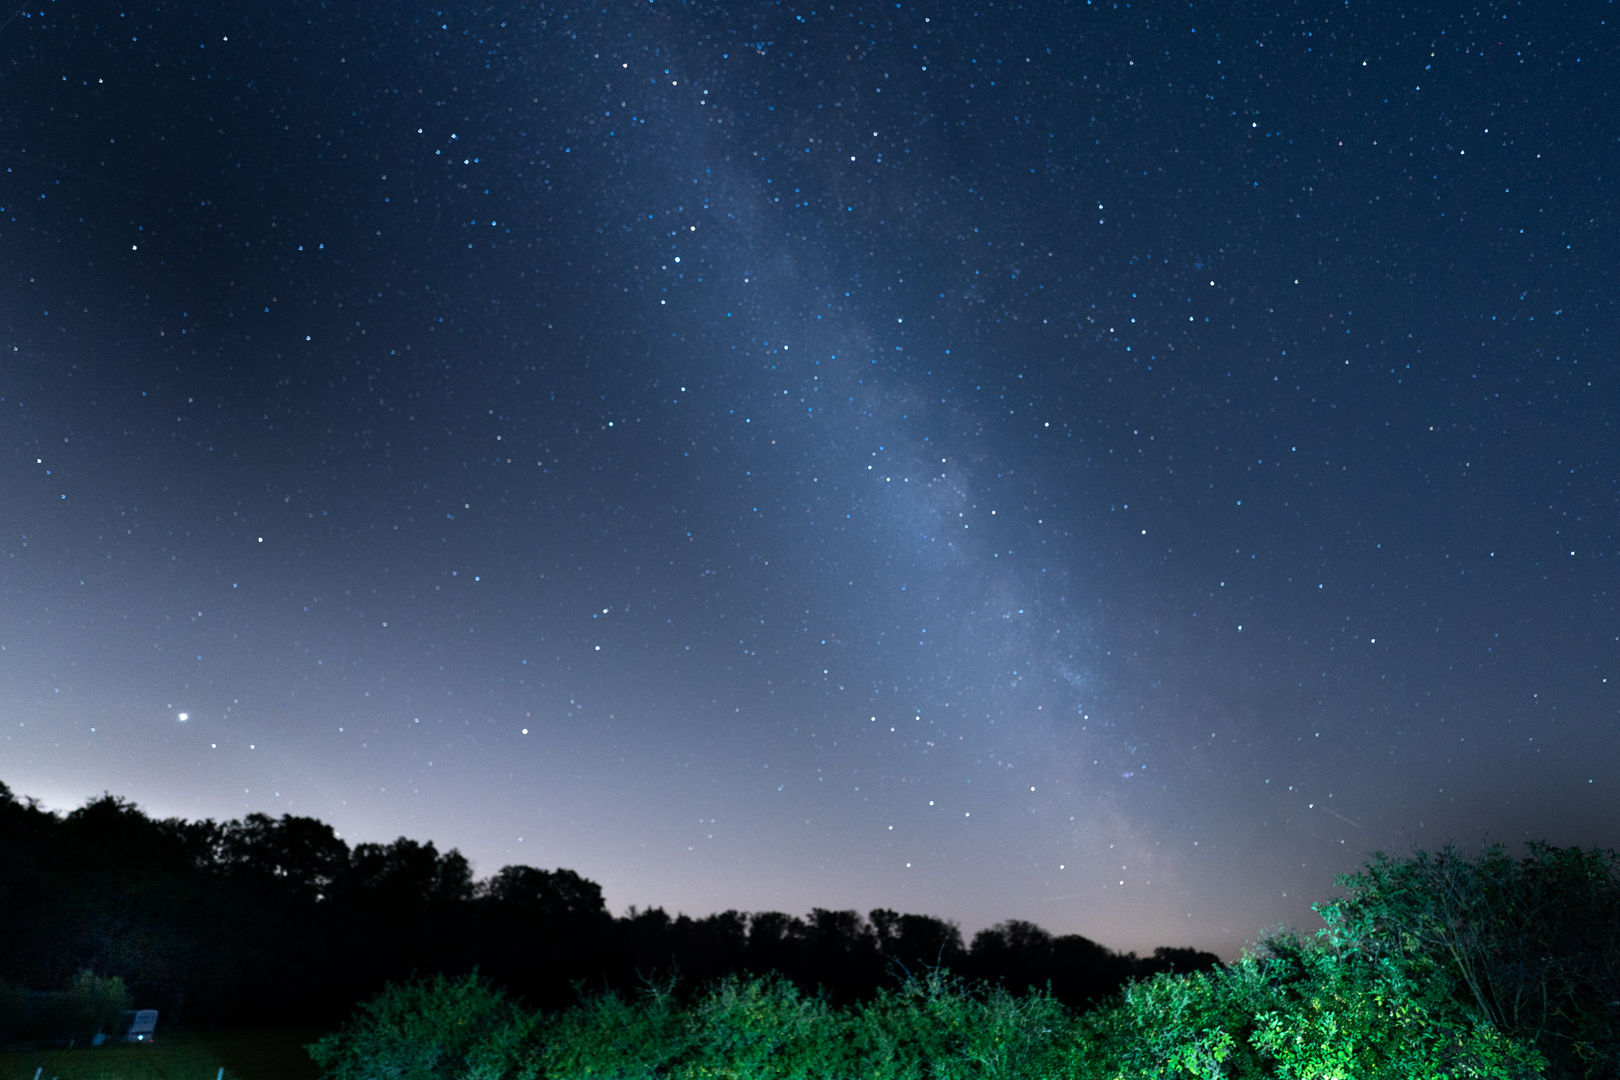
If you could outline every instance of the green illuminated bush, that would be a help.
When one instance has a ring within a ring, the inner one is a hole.
[[[528,1043],[538,1018],[521,1010],[475,974],[453,980],[438,976],[433,979],[393,985],[359,1008],[348,1026],[307,1048],[328,1080],[535,1080],[537,1073]]]
[[[686,1019],[675,1003],[672,985],[647,987],[637,1001],[626,1001],[612,992],[588,999],[554,1017],[547,1023],[538,1053],[542,1075],[619,1080],[648,1080],[669,1075],[668,1067],[685,1053],[689,1042]]]
[[[1126,1080],[1197,1080],[1269,1078],[1292,1080],[1519,1080],[1543,1075],[1544,1059],[1530,1044],[1505,1034],[1461,1005],[1440,973],[1376,963],[1283,932],[1265,940],[1260,948],[1219,972],[1160,977],[1127,988],[1119,1005],[1084,1016],[1090,1061],[1081,1076]]]
[[[1620,855],[1613,851],[1530,843],[1526,855],[1515,861],[1501,845],[1490,846],[1473,859],[1449,847],[1399,860],[1378,852],[1361,870],[1335,881],[1348,895],[1314,906],[1328,926],[1319,935],[1338,952],[1374,961],[1382,967],[1445,985],[1469,1011],[1503,1033],[1532,1043],[1549,1058],[1551,1076],[1620,1077]]]
[[[909,977],[898,990],[884,989],[872,1002],[855,1010],[848,1020],[851,1070],[842,1074],[880,1077],[889,1080],[924,1080],[931,1077],[995,1080],[1030,1080],[1067,1075],[1075,1021],[1072,1014],[1046,991],[1033,991],[1018,997],[999,987],[973,986],[936,967],[919,977]]]
[[[724,978],[682,1008],[670,986],[650,987],[632,1001],[606,993],[544,1020],[525,1016],[478,980],[441,980],[393,988],[362,1009],[349,1029],[311,1048],[329,1080],[842,1080],[1356,1080],[1521,1080],[1543,1075],[1540,1054],[1461,1008],[1440,980],[1421,980],[1289,935],[1279,935],[1226,970],[1162,976],[1131,985],[1117,1003],[1076,1017],[1044,991],[1015,996],[1002,989],[969,986],[940,969],[881,992],[870,1002],[836,1010],[777,976]]]
[[[933,969],[839,1009],[779,975],[724,977],[693,994],[677,995],[675,984],[651,985],[629,1000],[609,991],[548,1017],[528,1016],[476,978],[396,986],[360,1010],[350,1028],[312,1048],[330,1080],[964,1080],[1522,1080],[1620,1076],[1620,861],[1613,853],[1533,845],[1521,861],[1494,847],[1469,860],[1450,849],[1399,860],[1381,854],[1337,882],[1347,895],[1315,906],[1327,926],[1313,938],[1279,929],[1230,966],[1137,981],[1102,1007],[1075,1014],[1044,990],[1017,995]]]
[[[841,1080],[858,1076],[864,1080],[1042,1080],[1065,1075],[1073,1019],[1060,1003],[1044,992],[1016,997],[1000,989],[972,988],[940,969],[880,992],[872,1002],[834,1011],[821,996],[806,995],[780,976],[722,978],[685,1009],[677,1007],[672,987],[651,987],[632,1003],[608,993],[556,1016],[544,1029],[539,1056],[541,1075],[558,1080]]]
[[[0,1042],[34,1042],[64,1045],[89,1045],[97,1033],[111,1034],[122,1030],[123,1013],[131,1007],[131,998],[121,978],[101,978],[85,969],[63,990],[30,994],[22,987],[0,982]]]

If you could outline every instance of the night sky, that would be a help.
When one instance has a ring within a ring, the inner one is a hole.
[[[892,907],[980,927],[1014,917],[1125,949],[1191,944],[1231,956],[1269,924],[1320,925],[1307,907],[1373,851],[1530,840],[1614,846],[1620,819],[1616,250],[1620,132],[1615,5],[1139,4],[650,3],[144,4],[58,0],[0,16],[0,323],[0,781],[61,811],[110,790],[157,816],[313,815],[356,843],[407,836],[462,850],[484,876],[509,863],[570,868],[601,884],[613,912]]]

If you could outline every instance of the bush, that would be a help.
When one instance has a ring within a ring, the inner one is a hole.
[[[859,1068],[845,1073],[899,1080],[978,1078],[997,1080],[1049,1078],[1068,1074],[1064,1064],[1072,1054],[1074,1018],[1048,991],[1033,991],[1019,998],[1001,987],[970,984],[936,966],[919,976],[908,976],[899,990],[882,990],[874,1001],[856,1011],[849,1021],[851,1057]]]
[[[823,997],[804,995],[789,981],[775,974],[766,977],[726,976],[698,995],[689,1009],[678,1006],[674,982],[649,986],[631,1003],[610,992],[588,1000],[554,1018],[546,1027],[540,1059],[543,1073],[547,1078],[635,1080],[767,1080],[771,1078],[838,1077],[840,1034],[838,1020]]]
[[[350,1028],[310,1048],[329,1080],[767,1080],[1254,1080],[1528,1080],[1543,1074],[1541,1055],[1461,1007],[1442,978],[1423,978],[1281,932],[1227,969],[1178,975],[1167,973],[1131,985],[1114,1005],[1076,1018],[1046,991],[1015,997],[999,987],[972,986],[938,968],[881,992],[869,1003],[836,1010],[777,975],[722,978],[682,1009],[671,985],[649,986],[633,1001],[606,992],[544,1021],[526,1016],[476,978],[392,987],[360,1010]]]
[[[458,979],[436,978],[387,986],[378,996],[360,1007],[347,1027],[307,1047],[328,1080],[533,1080],[539,1074],[532,1062],[531,1036],[538,1018],[524,1012],[475,973]]]
[[[807,995],[782,976],[726,976],[697,995],[689,1009],[679,1008],[673,984],[649,987],[632,1003],[610,993],[586,1001],[554,1018],[546,1025],[540,1059],[542,1075],[554,1080],[843,1080],[1047,1080],[1064,1075],[1073,1022],[1066,1009],[1046,992],[1018,998],[999,988],[972,987],[939,968],[920,978],[910,977],[900,989],[883,989],[871,1003],[833,1010],[823,995]]]
[[[1161,975],[1127,989],[1120,1004],[1082,1019],[1089,1039],[1090,1076],[1158,1080],[1240,1080],[1275,1077],[1290,1080],[1525,1080],[1543,1075],[1546,1061],[1528,1042],[1506,1035],[1459,1003],[1440,973],[1373,961],[1280,931],[1222,971],[1185,975]]]
[[[85,969],[64,990],[31,994],[20,987],[0,984],[0,1039],[72,1045],[90,1044],[97,1033],[122,1032],[124,1012],[131,1008],[131,998],[121,978],[102,978]]]
[[[686,1020],[676,1006],[673,982],[665,985],[648,985],[637,1002],[627,1002],[611,991],[587,1000],[555,1017],[546,1025],[538,1057],[544,1077],[612,1078],[616,1080],[646,1080],[667,1075],[666,1068],[685,1053],[689,1043]]]
[[[1377,854],[1361,872],[1338,879],[1348,896],[1315,906],[1327,926],[1312,939],[1280,928],[1230,966],[1184,973],[1166,971],[1130,985],[1107,1005],[1076,1016],[1046,990],[1015,996],[1002,988],[968,983],[938,967],[879,992],[869,1002],[836,1008],[777,974],[728,976],[690,996],[677,996],[675,982],[648,986],[632,1000],[608,991],[544,1020],[526,1015],[476,978],[393,987],[361,1009],[351,1027],[311,1048],[330,1080],[732,1080],[1492,1080],[1617,1076],[1620,980],[1620,856],[1535,845],[1517,863],[1496,847],[1470,861],[1450,849],[1401,861]]]
[[[1360,871],[1335,880],[1348,895],[1314,906],[1328,926],[1320,935],[1338,951],[1375,960],[1385,967],[1440,981],[1474,1014],[1490,1022],[1497,1031],[1531,1042],[1551,1060],[1554,1076],[1620,1076],[1620,854],[1602,849],[1559,848],[1532,842],[1523,858],[1514,860],[1501,845],[1489,846],[1472,859],[1449,847],[1399,860],[1378,852]]]
[[[822,996],[805,996],[787,979],[775,974],[761,978],[726,976],[698,1001],[688,1018],[687,1053],[670,1075],[681,1080],[786,1080],[797,1077],[837,1075],[841,1027]]]

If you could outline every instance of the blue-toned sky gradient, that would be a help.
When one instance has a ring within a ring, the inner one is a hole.
[[[1230,956],[1268,924],[1317,925],[1307,906],[1372,850],[1496,840],[1613,845],[1620,816],[1617,711],[1616,55],[1614,5],[1405,9],[1363,4],[829,4],[179,5],[57,1],[17,11],[0,42],[0,781],[63,810],[110,790],[161,816],[315,815],[353,841],[410,836],[463,850],[483,875],[511,862],[568,867],[603,885],[609,904],[686,911],[889,907],[983,925],[1018,917],[1125,950],[1189,944]]]

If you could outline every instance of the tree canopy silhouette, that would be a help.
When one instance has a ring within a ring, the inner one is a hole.
[[[1160,949],[1151,959],[1117,954],[1078,935],[1053,936],[1031,923],[1011,921],[978,933],[969,949],[955,924],[928,915],[812,909],[805,917],[778,912],[726,911],[700,918],[634,908],[618,919],[608,913],[600,886],[572,870],[510,865],[478,882],[462,854],[402,836],[390,843],[347,844],[330,825],[310,817],[253,815],[227,822],[151,819],[132,803],[108,794],[62,816],[0,785],[0,972],[0,982],[36,990],[66,989],[82,972],[122,979],[142,1006],[164,1009],[168,1018],[203,1022],[334,1021],[390,981],[478,970],[536,1008],[561,1009],[577,1000],[577,988],[628,989],[675,973],[692,993],[726,975],[779,973],[810,993],[822,987],[835,1002],[862,1001],[911,973],[942,964],[1019,993],[1051,984],[1058,999],[1077,1005],[1100,999],[1136,975],[1216,964],[1212,954]]]

